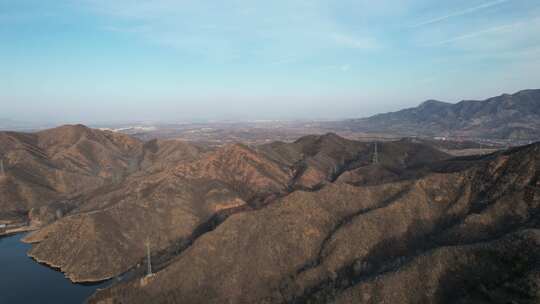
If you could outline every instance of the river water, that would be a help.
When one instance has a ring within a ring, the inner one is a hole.
[[[0,237],[0,304],[14,304],[18,303],[29,304],[75,304],[82,303],[99,288],[107,286],[108,282],[90,285],[84,284],[74,284],[64,277],[63,273],[38,263],[26,255],[31,246],[20,241],[24,234],[19,234],[11,236],[5,237]]]

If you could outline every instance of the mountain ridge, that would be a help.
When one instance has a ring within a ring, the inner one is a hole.
[[[90,303],[108,303],[115,301],[134,303],[172,303],[176,301],[191,303],[370,303],[491,303],[490,299],[498,299],[502,302],[536,303],[540,298],[538,269],[540,242],[540,224],[539,219],[540,195],[528,196],[529,185],[538,183],[540,163],[540,142],[531,145],[480,157],[443,160],[436,170],[414,178],[368,186],[355,186],[345,183],[331,183],[317,191],[296,191],[259,210],[233,215],[214,230],[207,233],[163,270],[150,278],[125,282],[99,292],[90,299]]]
[[[254,146],[235,144],[212,147],[171,140],[140,141],[125,135],[76,125],[57,128],[37,134],[0,133],[0,153],[8,158],[6,176],[0,179],[0,197],[5,198],[14,188],[5,181],[26,186],[15,201],[2,201],[2,210],[9,208],[27,213],[37,230],[25,236],[24,241],[33,244],[28,256],[62,271],[73,282],[91,282],[123,277],[109,288],[96,293],[88,303],[290,303],[414,303],[423,302],[444,303],[455,296],[467,303],[487,294],[491,297],[502,293],[507,300],[519,299],[510,291],[524,284],[532,288],[519,290],[519,298],[540,299],[533,286],[540,286],[540,276],[536,276],[540,259],[540,194],[535,192],[540,185],[540,143],[475,156],[453,157],[437,149],[428,141],[409,139],[380,142],[363,142],[344,138],[334,133],[304,136],[292,142],[276,142]],[[145,276],[146,241],[150,243],[155,275]],[[41,195],[42,187],[34,181],[50,186],[51,197]],[[64,184],[63,174],[76,181],[75,185]],[[473,281],[460,279],[468,273],[477,273]],[[413,283],[409,289],[395,279]],[[439,102],[424,105],[439,107]],[[30,199],[40,197],[39,204]],[[436,268],[426,266],[435,263]]]
[[[427,100],[416,107],[408,108],[394,112],[384,113],[365,118],[347,120],[337,123],[337,127],[357,131],[395,134],[405,136],[441,136],[497,139],[540,140],[540,89],[521,90],[513,94],[504,94],[483,100],[465,100],[455,103],[450,103],[433,100]]]
[[[336,181],[342,173],[371,164],[372,144],[348,140],[332,133],[323,135],[305,136],[292,143],[277,143],[253,147],[237,144],[206,148],[184,142],[155,140],[146,142],[132,141],[130,148],[116,157],[132,157],[107,174],[97,172],[90,177],[97,182],[84,184],[86,188],[66,192],[56,191],[51,199],[43,198],[38,206],[26,205],[20,201],[12,201],[22,206],[16,210],[28,212],[39,230],[24,239],[35,244],[29,254],[37,260],[59,268],[74,281],[92,281],[106,279],[128,270],[144,256],[143,235],[153,233],[163,236],[152,245],[159,250],[176,250],[175,246],[183,247],[191,239],[197,236],[202,228],[216,220],[221,221],[237,210],[257,210],[296,190],[315,191]],[[98,149],[83,149],[89,141],[98,142],[104,151],[123,151],[123,143],[128,137],[78,126],[66,126],[39,133],[45,144],[35,146],[44,149],[46,159],[53,161],[60,173],[66,168],[65,160],[71,166],[73,157],[91,160],[107,160],[109,155]],[[418,143],[402,142],[398,143],[380,143],[381,164],[400,170],[417,163],[409,154],[424,151],[425,161],[447,159],[449,155]],[[41,177],[52,185],[58,185],[47,170]],[[107,253],[109,260],[96,260],[95,256]],[[357,172],[349,179],[354,182],[364,174]],[[108,235],[116,235],[113,248],[106,249],[112,240]],[[15,180],[12,166],[8,171],[9,179]],[[74,259],[75,252],[87,252],[90,254],[80,254]],[[120,172],[118,179],[113,179],[115,172]],[[63,214],[57,216],[59,208]],[[80,165],[85,168],[84,162],[80,161]],[[70,158],[59,157],[68,154]],[[59,207],[58,201],[65,202]],[[84,169],[80,174],[87,175]],[[56,141],[48,140],[52,136]]]

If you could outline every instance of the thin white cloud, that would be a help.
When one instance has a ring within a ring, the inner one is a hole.
[[[460,11],[457,11],[453,13],[438,17],[425,21],[419,23],[412,26],[412,28],[415,28],[424,26],[444,21],[448,19],[465,15],[473,13],[482,10],[498,5],[502,4],[510,0],[496,0],[489,2],[476,6],[467,8]]]
[[[348,64],[346,64],[341,66],[340,65],[340,70],[344,72],[346,72],[350,70],[351,68],[352,67]]]
[[[326,70],[332,70],[344,72],[348,72],[348,71],[352,70],[352,66],[350,64],[346,63],[345,64],[335,65],[330,65],[322,66],[321,69]]]
[[[279,54],[291,54],[303,58],[345,49],[354,50],[367,50],[379,48],[380,44],[376,36],[367,29],[356,31],[345,26],[328,10],[326,1],[293,1],[281,0],[254,3],[244,0],[226,2],[183,0],[184,1],[170,0],[142,1],[126,0],[111,1],[99,0],[87,0],[87,9],[105,17],[106,23],[101,29],[119,33],[138,35],[144,40],[176,49],[196,58],[231,62],[240,59],[249,61],[266,62],[271,65],[292,64],[296,59],[284,58]]]
[[[540,16],[536,18],[532,18],[528,20],[524,20],[507,24],[494,26],[490,27],[480,30],[467,33],[450,38],[435,42],[428,45],[429,46],[437,46],[449,44],[465,40],[473,39],[478,38],[485,35],[503,33],[515,33],[522,30],[528,34],[531,30],[537,33],[537,25],[540,20]]]
[[[472,32],[458,36],[448,39],[436,42],[430,45],[432,46],[448,44],[458,41],[463,40],[474,38],[487,34],[491,33],[500,32],[507,30],[510,30],[520,24],[521,23],[516,23],[512,24],[509,24],[500,26],[496,26],[485,29],[478,31]]]
[[[53,18],[57,17],[57,14],[52,12],[28,12],[24,13],[0,13],[0,23],[21,23],[34,22],[38,20]]]
[[[142,34],[150,32],[151,29],[147,26],[129,26],[131,27],[125,26],[122,27],[118,26],[105,26],[101,28],[106,31],[114,32],[118,33],[135,34]]]
[[[332,39],[340,46],[356,49],[362,49],[364,50],[375,49],[379,47],[379,45],[376,40],[370,37],[364,37],[360,38],[352,36],[347,34],[341,33],[332,33]]]
[[[282,58],[269,62],[269,65],[281,65],[290,64],[294,63],[298,61],[298,57],[296,56],[288,56],[290,57],[286,57]]]

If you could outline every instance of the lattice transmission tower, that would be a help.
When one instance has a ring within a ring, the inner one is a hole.
[[[146,243],[147,255],[147,276],[152,276],[152,272],[151,257],[150,245],[150,241],[148,238],[145,243]]]
[[[4,177],[5,176],[5,172],[3,160],[4,159],[0,158],[0,176]]]
[[[372,164],[377,164],[379,163],[378,148],[378,143],[376,142],[374,142],[374,149],[372,157]]]

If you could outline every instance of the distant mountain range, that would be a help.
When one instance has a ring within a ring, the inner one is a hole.
[[[0,131],[8,130],[15,131],[34,131],[52,127],[53,125],[49,123],[40,123],[16,120],[5,117],[0,117]]]
[[[465,100],[455,104],[433,100],[426,101],[416,107],[389,113],[375,115],[367,118],[347,120],[335,123],[337,128],[352,131],[375,133],[390,133],[405,136],[444,136],[474,138],[523,140],[540,140],[540,90],[524,90],[513,94],[505,94],[481,101],[475,100]]]
[[[465,139],[476,141],[483,139],[492,142],[500,140],[518,145],[540,140],[540,89],[524,90],[511,95],[505,94],[484,100],[465,100],[454,104],[435,100],[428,100],[413,108],[409,108],[394,112],[375,115],[370,117],[335,121],[284,121],[236,122],[178,123],[174,124],[162,123],[149,124],[145,123],[137,123],[106,125],[93,125],[97,128],[127,134],[144,141],[155,138],[164,139],[180,139],[186,141],[217,145],[240,142],[248,144],[260,144],[275,141],[292,141],[302,136],[313,134],[324,134],[330,132],[352,139],[364,138],[437,137],[449,137],[453,139]],[[21,131],[25,132],[43,130],[51,126],[47,124],[40,125],[0,118],[0,130]]]

